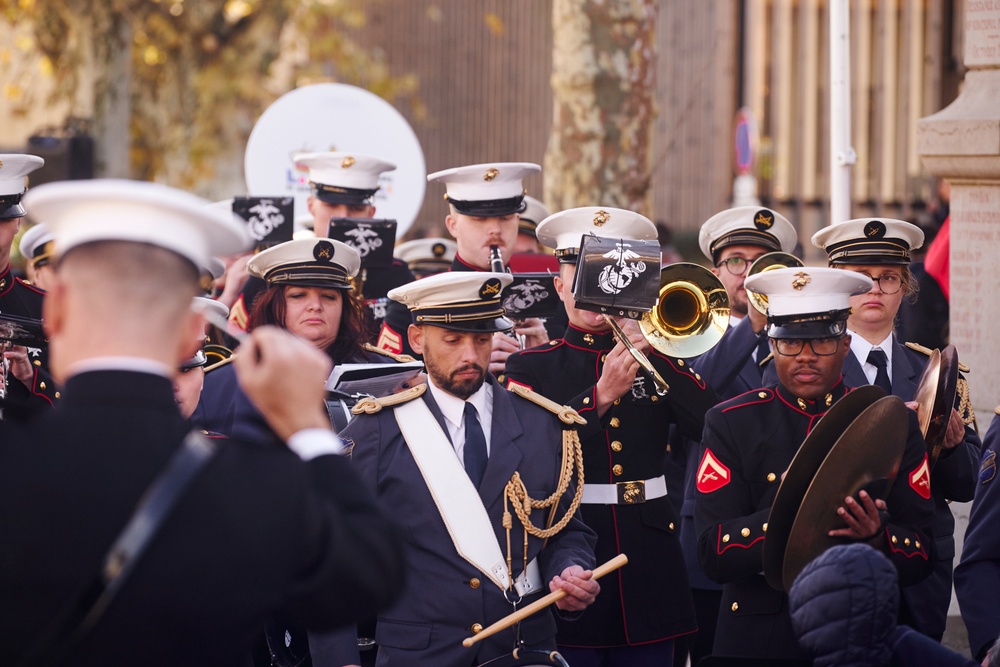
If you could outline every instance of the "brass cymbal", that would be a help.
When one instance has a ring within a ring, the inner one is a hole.
[[[941,365],[941,352],[935,349],[930,352],[928,360],[920,379],[914,398],[918,405],[917,413],[921,434],[926,438],[928,428],[930,424],[932,411],[938,388]]]
[[[777,590],[785,590],[782,581],[782,568],[788,539],[801,502],[821,465],[840,436],[863,411],[885,395],[885,391],[875,385],[867,385],[852,390],[834,404],[816,424],[795,455],[779,487],[769,515],[767,531],[763,549],[763,562],[764,574],[768,584]]]
[[[803,499],[789,535],[782,570],[782,580],[787,590],[807,564],[831,547],[849,542],[845,538],[829,537],[828,531],[844,527],[844,522],[836,512],[847,496],[854,496],[864,488],[873,499],[886,498],[899,471],[907,437],[908,409],[900,398],[886,395],[869,407],[845,430],[821,465]]]
[[[916,399],[918,403],[918,415],[928,452],[928,464],[932,469],[942,452],[944,439],[955,402],[958,384],[959,365],[956,348],[952,345],[948,345],[939,353],[936,349],[931,356],[931,361],[939,354],[939,369],[937,373],[931,372],[928,381],[929,386],[923,394],[925,377],[930,369],[930,361],[918,387]],[[927,396],[933,389],[932,402]]]

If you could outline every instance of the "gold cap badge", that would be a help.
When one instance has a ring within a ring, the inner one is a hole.
[[[607,211],[599,210],[594,214],[593,224],[598,227],[600,227],[610,220],[610,215]]]
[[[796,290],[802,290],[805,286],[811,282],[811,277],[807,273],[803,272],[797,272],[795,275],[791,285]]]
[[[347,169],[351,167],[356,164],[356,159],[351,156],[347,156],[341,161],[341,166],[343,169]]]
[[[485,181],[489,182],[495,179],[500,173],[498,169],[494,168],[489,168],[485,173],[483,177]]]

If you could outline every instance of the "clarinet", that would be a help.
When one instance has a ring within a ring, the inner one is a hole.
[[[495,273],[505,273],[506,271],[501,253],[497,245],[490,245],[490,259],[491,271]]]
[[[492,273],[507,273],[504,264],[498,245],[490,245],[490,261]],[[525,349],[526,345],[526,339],[524,335],[512,331],[507,334],[517,340],[521,350]],[[519,324],[519,321],[515,321],[515,324]]]

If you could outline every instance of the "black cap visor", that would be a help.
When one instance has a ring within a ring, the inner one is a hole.
[[[768,334],[769,338],[788,339],[817,339],[839,337],[845,333],[849,311],[839,310],[825,313],[785,316],[779,317],[769,317]]]
[[[526,210],[527,204],[523,194],[512,198],[494,200],[474,201],[466,201],[458,200],[448,197],[449,202],[458,213],[474,217],[500,217],[522,212]]]
[[[370,205],[372,197],[374,196],[378,189],[359,189],[349,188],[313,183],[313,193],[316,198],[326,203],[336,205],[341,204],[351,206],[363,206]]]

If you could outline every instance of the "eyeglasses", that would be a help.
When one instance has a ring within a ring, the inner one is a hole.
[[[840,338],[796,339],[782,339],[774,338],[773,340],[775,352],[783,356],[796,356],[802,352],[807,342],[813,353],[818,356],[829,356],[835,354],[839,347]]]
[[[892,273],[889,273],[876,277],[868,275],[874,282],[878,284],[881,291],[887,295],[892,295],[898,293],[902,287],[902,280],[899,275]]]
[[[725,265],[726,269],[733,275],[737,276],[741,276],[745,274],[752,261],[745,258],[736,256],[723,260],[716,265],[717,268]]]

